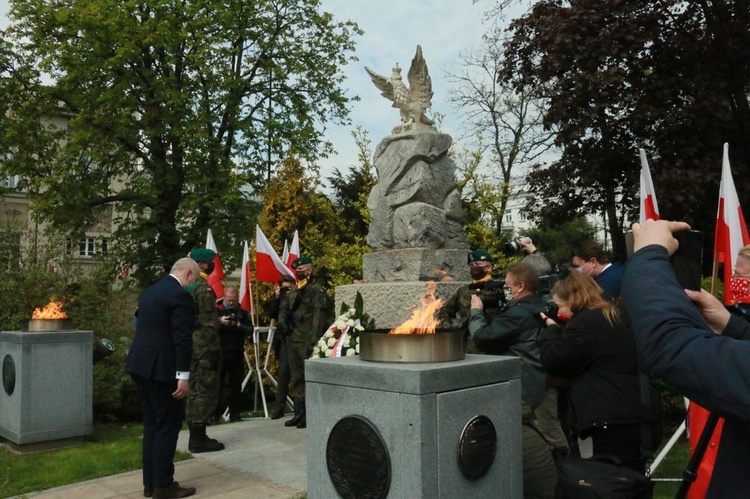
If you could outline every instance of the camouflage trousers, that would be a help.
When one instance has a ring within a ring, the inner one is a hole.
[[[304,362],[309,356],[307,342],[293,340],[288,342],[289,354],[289,366],[291,374],[289,393],[295,401],[305,399],[305,385]]]
[[[215,354],[210,354],[210,359],[192,359],[189,382],[190,390],[186,399],[186,420],[190,423],[201,423],[206,424],[215,410],[219,400],[220,388],[219,370],[220,366],[220,355],[217,351]]]

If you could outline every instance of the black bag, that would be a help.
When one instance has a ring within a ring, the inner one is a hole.
[[[555,495],[555,499],[651,499],[653,492],[653,483],[649,477],[623,465],[622,461],[615,456],[603,455],[585,459],[577,457],[569,457],[560,459],[557,464],[559,480]]]

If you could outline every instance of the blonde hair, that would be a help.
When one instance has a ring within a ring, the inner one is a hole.
[[[749,260],[750,260],[750,245],[748,245],[741,248],[738,253],[738,256],[743,257]]]
[[[552,290],[552,294],[556,296],[561,300],[565,302],[569,309],[574,314],[581,310],[587,309],[594,310],[598,309],[602,311],[608,322],[612,325],[619,320],[619,314],[618,310],[614,304],[602,297],[603,290],[592,278],[574,269],[570,269],[567,275],[555,284]]]

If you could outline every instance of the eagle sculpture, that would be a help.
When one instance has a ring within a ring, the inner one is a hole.
[[[398,64],[392,69],[392,74],[390,78],[377,74],[368,67],[364,67],[377,88],[382,91],[381,95],[393,102],[392,106],[399,109],[402,123],[420,123],[431,126],[433,122],[424,113],[431,105],[431,98],[433,94],[431,86],[431,81],[426,63],[423,57],[421,46],[418,45],[415,56],[412,61],[408,74],[409,88],[404,84]]]

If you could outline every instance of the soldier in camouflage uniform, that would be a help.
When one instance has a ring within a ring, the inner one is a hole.
[[[281,334],[287,338],[289,351],[289,362],[291,373],[291,382],[290,391],[294,401],[294,417],[284,423],[288,427],[294,426],[301,428],[306,428],[304,362],[310,355],[316,343],[325,331],[330,321],[328,306],[328,300],[321,287],[313,278],[313,270],[312,259],[308,257],[301,257],[292,262],[292,267],[296,272],[298,283],[288,294],[287,298],[282,302],[279,314],[279,327]]]
[[[467,331],[467,353],[482,353],[474,345],[468,333],[468,327],[471,305],[471,296],[475,294],[482,296],[501,298],[503,283],[492,279],[493,260],[490,254],[484,250],[474,250],[469,253],[467,258],[472,282],[457,289],[454,293],[441,307],[436,313],[436,317],[443,327],[457,327]],[[491,323],[491,317],[499,311],[500,303],[494,304],[486,303],[485,312],[487,320]],[[496,288],[489,290],[484,288],[496,284]]]
[[[208,275],[213,271],[215,252],[209,249],[196,249],[190,252],[190,257],[197,262],[201,269],[201,277],[198,281],[198,286],[192,295],[196,306],[196,324],[193,334],[193,346],[190,377],[191,390],[187,397],[186,412],[190,435],[188,449],[194,453],[218,451],[224,449],[224,444],[206,436],[206,425],[218,403],[219,389],[220,350],[219,319],[217,314],[216,295],[207,282]]]

